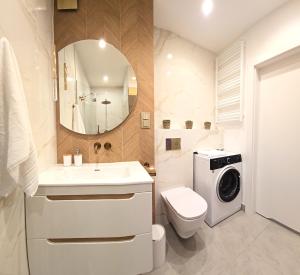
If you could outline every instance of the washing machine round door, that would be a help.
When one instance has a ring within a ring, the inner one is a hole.
[[[234,200],[238,195],[240,191],[240,174],[238,170],[233,167],[226,167],[220,174],[218,178],[217,187],[217,194],[219,199],[223,202],[230,202]]]

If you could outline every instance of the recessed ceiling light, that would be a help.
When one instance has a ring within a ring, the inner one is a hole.
[[[172,53],[168,53],[167,56],[167,57],[169,60],[173,59],[173,54]]]
[[[202,4],[202,11],[205,16],[207,16],[211,14],[213,10],[214,6],[213,0],[204,0]]]
[[[104,49],[106,46],[106,42],[102,37],[99,41],[99,44],[98,44],[101,49]]]
[[[109,78],[107,75],[104,75],[103,77],[103,81],[106,82],[108,82]]]
[[[136,80],[136,77],[134,76],[130,79],[135,80]]]

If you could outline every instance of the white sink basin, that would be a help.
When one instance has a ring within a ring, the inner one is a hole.
[[[39,186],[54,186],[87,185],[122,185],[147,183],[151,183],[154,181],[139,162],[133,162],[101,163],[98,164],[94,163],[88,164],[84,164],[80,167],[70,166],[72,167],[65,167],[62,165],[56,165],[40,174],[39,181]]]

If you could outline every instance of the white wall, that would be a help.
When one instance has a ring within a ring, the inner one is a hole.
[[[52,77],[52,1],[48,0],[39,1],[25,0],[0,1],[0,36],[6,36],[14,49],[20,68],[25,90],[31,121],[34,139],[38,152],[40,169],[43,170],[51,164],[56,162],[56,147],[55,106],[52,95],[53,88]],[[25,243],[24,201],[22,192],[16,191],[5,199],[0,199],[0,275],[28,275]]]
[[[123,92],[123,87],[115,88],[108,87],[102,88],[93,88],[93,90],[96,94],[97,100],[96,115],[96,119],[99,126],[100,132],[104,132],[105,130],[110,130],[118,126],[124,120],[123,111],[123,99],[124,101]],[[106,128],[106,105],[102,104],[102,101],[106,100],[106,99],[112,103],[107,105],[107,129]]]
[[[63,49],[59,51],[58,56],[59,63],[58,64],[59,69],[58,73],[59,77],[59,88],[60,110],[60,121],[62,125],[69,129],[72,129],[73,105],[76,103],[76,84],[75,77],[77,81],[77,97],[88,95],[91,91],[89,83],[87,79],[85,71],[83,70],[82,63],[76,51],[76,46],[73,44],[67,46]],[[85,116],[85,106],[84,102],[78,99],[78,102],[83,120],[86,121]],[[64,89],[64,62],[67,66],[67,73],[68,77],[67,84],[67,90]],[[74,52],[75,51],[76,60],[74,63]],[[75,75],[75,62],[76,64],[76,78]],[[86,129],[88,133],[89,129]]]
[[[214,121],[215,94],[214,89],[215,55],[212,53],[198,46],[167,31],[155,29],[155,66],[154,70],[155,116],[155,165],[157,173],[156,182],[156,211],[158,222],[165,222],[160,197],[160,192],[167,189],[179,186],[187,186],[192,188],[193,183],[192,178],[193,150],[204,148],[218,148],[223,147],[223,141],[222,132],[217,129],[213,123],[212,130],[208,131],[203,129],[203,121]],[[165,139],[169,137],[177,137],[181,138],[182,149],[179,151],[165,151]],[[171,130],[161,129],[162,120],[171,119]],[[185,120],[193,120],[194,124],[194,129],[190,130],[185,129]],[[168,53],[173,55],[172,59],[167,58]]]
[[[123,96],[122,103],[123,117],[127,117],[129,114],[129,87],[132,87],[133,85],[132,77],[136,77],[134,74],[132,67],[128,67],[124,78],[123,85]],[[137,88],[137,84],[135,80],[134,83],[136,88]]]
[[[253,110],[253,99],[255,76],[254,66],[260,63],[284,52],[300,45],[300,18],[299,14],[300,8],[300,1],[297,0],[289,2],[263,19],[237,40],[244,40],[246,44],[245,57],[245,82],[244,111],[245,118],[242,125],[235,124],[230,126],[228,125],[224,127],[224,147],[228,150],[241,151],[243,155],[243,166],[244,202],[248,206],[246,209],[252,210],[253,201],[251,196],[252,188],[251,181],[252,169],[252,161],[251,154],[252,150]]]

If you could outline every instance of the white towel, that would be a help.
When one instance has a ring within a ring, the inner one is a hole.
[[[86,132],[83,120],[81,114],[80,109],[78,104],[74,104],[73,106],[72,123],[72,127],[73,131],[78,132],[76,133],[86,134]]]
[[[15,55],[11,46],[6,38],[1,38],[0,41],[0,176],[0,196],[7,196],[18,186],[29,196],[35,195],[38,185],[38,170],[36,150],[34,146],[25,95],[20,73]]]

